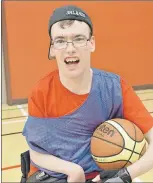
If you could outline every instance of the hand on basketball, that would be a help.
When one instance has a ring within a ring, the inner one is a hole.
[[[113,183],[111,182],[118,183],[131,183],[132,181],[132,180],[129,173],[128,172],[126,168],[124,168],[120,170],[109,170],[101,172],[100,175],[99,175],[92,180],[94,182],[99,182],[101,180],[102,183]]]

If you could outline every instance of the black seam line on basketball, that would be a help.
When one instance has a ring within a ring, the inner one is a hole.
[[[122,150],[125,149],[132,152],[132,150],[126,148],[115,143],[109,141],[102,138],[101,138],[94,136],[92,136],[98,139],[103,140],[109,143],[117,146],[122,148]],[[133,153],[140,154],[136,152],[135,152]],[[118,154],[122,152],[123,151],[119,152]],[[108,157],[110,156],[106,156],[104,157]],[[116,155],[117,155],[117,154],[116,153]],[[98,157],[99,157],[99,156],[98,155]]]
[[[115,160],[117,161],[105,162],[101,162],[97,161],[98,163],[109,164],[107,163],[112,163],[121,162],[119,161],[125,162],[123,161],[127,162],[127,161],[132,164],[133,163],[127,160]],[[99,156],[98,155],[98,157],[99,157]]]
[[[125,142],[124,138],[120,132],[121,131],[118,131],[118,129],[114,126],[108,122],[106,120],[106,123],[115,128],[119,133],[121,136],[123,141],[123,145],[125,148]],[[118,124],[116,121],[110,120],[111,121],[116,122]]]
[[[132,121],[131,124],[132,122],[132,126],[134,126],[135,136],[135,140],[131,138],[127,132],[126,132],[131,139],[136,142],[138,142],[138,143],[143,141],[143,138],[141,141],[137,141],[136,138],[136,132],[135,125]],[[117,123],[118,125],[122,127],[117,121],[113,120],[111,120]],[[134,151],[134,153],[138,154],[140,157],[141,153],[138,153]],[[125,149],[126,149],[126,148],[125,147]]]
[[[135,142],[131,155],[128,160],[129,161],[133,155],[136,144],[136,140]],[[135,136],[135,140],[136,138],[136,129],[134,124],[132,122],[132,126],[134,127]],[[123,168],[126,167],[127,163],[126,163]],[[140,155],[139,156],[140,158]]]
[[[127,132],[126,133],[129,137],[131,139],[134,141],[138,142],[138,143],[143,141],[143,138],[141,141],[137,141],[135,138],[135,140],[131,138]],[[110,120],[115,122],[122,128],[123,128],[117,121],[113,120]],[[131,122],[133,126],[133,124],[135,123]],[[118,130],[116,127],[115,128]],[[121,133],[121,135],[122,135],[122,134]]]
[[[23,132],[15,132],[15,133],[3,134],[0,136],[5,136],[12,135],[21,134]]]
[[[145,147],[146,149],[146,143],[145,143],[139,155],[139,157],[144,155],[142,153],[144,149]]]
[[[123,136],[117,128],[108,122],[106,120],[106,123],[114,127],[120,134],[123,139],[124,145],[123,143],[124,147],[122,147],[122,148],[132,151],[132,150],[125,148],[125,141]],[[124,131],[124,129],[116,120],[112,119],[113,120],[109,120],[114,122],[117,123]],[[129,135],[126,131],[125,131],[127,135],[130,139],[134,141]],[[134,152],[137,154],[140,154],[136,152]],[[133,123],[132,124],[133,126]],[[140,142],[141,142],[141,141],[140,140]],[[121,152],[122,152],[122,151],[121,150]]]
[[[117,128],[109,123],[107,124],[109,124],[115,128],[117,130],[120,134],[123,139],[124,145],[124,149],[126,149],[125,146],[125,141],[123,136],[120,132],[120,130],[119,132]],[[122,126],[116,121],[114,120],[109,120],[115,122],[116,123],[124,130]],[[127,132],[126,133],[129,137],[130,138],[133,140],[129,135]]]

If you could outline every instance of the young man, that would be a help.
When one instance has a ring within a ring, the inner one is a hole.
[[[30,150],[31,166],[31,170],[28,182],[41,180],[44,179],[43,182],[64,182],[83,182],[90,180],[97,182],[101,180],[103,182],[132,182],[132,179],[150,170],[153,166],[153,119],[147,111],[131,87],[118,75],[96,69],[91,69],[90,62],[91,58],[91,54],[95,49],[95,40],[93,34],[93,28],[92,23],[88,15],[81,9],[75,6],[65,6],[59,8],[54,11],[49,22],[49,34],[51,39],[51,43],[49,51],[49,57],[56,57],[58,68],[59,69],[50,73],[38,82],[31,95],[28,102],[29,114],[23,133],[26,138]],[[111,118],[124,118],[129,120],[136,124],[144,133],[149,143],[149,147],[143,157],[135,163],[126,168],[119,170],[104,171],[98,167],[92,158],[90,152],[90,139],[96,127],[101,123]],[[38,170],[44,173],[39,174]]]

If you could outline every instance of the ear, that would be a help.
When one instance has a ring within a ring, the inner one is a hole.
[[[90,46],[91,52],[94,52],[95,50],[95,37],[93,35],[90,39]]]
[[[48,54],[49,61],[50,60],[55,59],[55,55],[54,50],[51,43],[50,44]]]

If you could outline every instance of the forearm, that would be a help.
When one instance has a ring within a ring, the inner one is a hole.
[[[127,169],[130,174],[131,178],[133,179],[147,172],[151,169],[153,168],[153,142],[149,144],[147,150],[143,156],[137,161],[128,167]]]
[[[61,173],[68,175],[70,171],[74,168],[77,168],[78,165],[74,163],[67,161],[61,159],[56,157],[56,156],[51,155],[41,154],[37,152],[30,149],[30,157],[33,162],[37,165],[48,170],[56,172]]]

